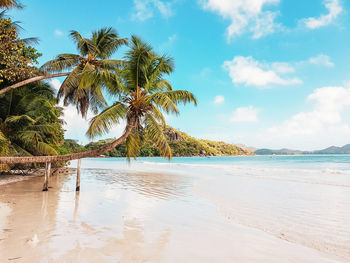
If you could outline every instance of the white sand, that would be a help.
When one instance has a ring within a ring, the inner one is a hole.
[[[217,207],[195,195],[187,178],[153,174],[129,174],[117,173],[112,177],[109,172],[88,172],[83,171],[81,193],[77,196],[74,190],[75,177],[70,176],[53,176],[49,192],[41,192],[42,178],[38,178],[0,186],[0,240],[0,262],[74,262],[177,262],[211,262],[243,262],[290,263],[315,262],[320,263],[347,262],[330,254],[326,254],[311,248],[284,240],[257,229],[251,228],[235,223],[221,214]]]

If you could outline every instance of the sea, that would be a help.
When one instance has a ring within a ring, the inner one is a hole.
[[[176,157],[171,160],[156,157],[140,158],[128,162],[123,158],[100,158],[83,160],[83,173],[86,178],[81,181],[84,190],[84,180],[94,184],[102,183],[111,186],[109,195],[113,197],[117,188],[135,192],[139,197],[131,216],[142,220],[149,217],[142,214],[159,209],[154,203],[155,200],[168,200],[163,207],[165,214],[169,215],[168,224],[172,217],[183,217],[189,219],[180,221],[190,226],[194,224],[201,225],[201,221],[214,224],[220,225],[218,217],[236,225],[262,232],[275,238],[335,257],[342,262],[350,262],[350,155],[275,155],[271,156],[198,157]],[[285,262],[315,262],[301,258],[288,261],[286,257]],[[75,167],[74,161],[70,166]],[[221,242],[228,242],[225,238]]]
[[[124,158],[99,158],[82,160],[80,192],[76,192],[76,174],[51,175],[48,192],[42,192],[42,177],[34,177],[30,179],[0,186],[0,262],[15,260],[19,262],[71,262],[174,263],[183,262],[200,263],[225,262],[274,263],[323,263],[350,262],[350,155],[309,155],[273,156],[198,157],[177,157],[170,160],[162,158],[138,158],[129,162]],[[76,161],[72,161],[70,167],[76,167]]]

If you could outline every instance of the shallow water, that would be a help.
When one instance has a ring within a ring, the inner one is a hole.
[[[123,159],[93,159],[83,160],[81,192],[75,195],[75,176],[52,177],[51,188],[47,193],[40,192],[42,178],[0,186],[0,204],[6,205],[7,214],[0,218],[7,226],[0,225],[4,229],[0,234],[0,261],[17,258],[15,262],[107,262],[282,262],[315,262],[350,262],[350,156],[330,156],[286,157],[175,158],[171,163],[155,158],[142,159],[129,165]]]

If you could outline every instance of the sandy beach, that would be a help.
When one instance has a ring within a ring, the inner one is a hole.
[[[274,233],[268,225],[274,213],[266,207],[265,216],[257,208],[251,211],[249,201],[254,200],[246,197],[254,192],[252,180],[258,182],[262,180],[249,178],[251,187],[245,189],[245,202],[240,201],[237,188],[225,186],[225,180],[215,183],[210,176],[199,177],[188,172],[166,173],[159,170],[155,172],[131,170],[91,169],[82,169],[81,193],[75,194],[75,176],[69,175],[52,176],[49,192],[41,192],[42,178],[36,177],[23,181],[0,185],[0,262],[267,262],[314,262],[349,262],[348,247],[325,246],[315,233],[314,241],[309,236],[301,234],[298,239],[296,234],[305,230],[299,226],[298,218],[290,220],[287,213],[279,215],[273,226],[280,234]],[[233,191],[237,193],[232,195],[238,200],[230,203],[231,210],[226,209],[225,196]],[[234,177],[236,186],[241,188],[245,182],[239,177]],[[272,186],[276,181],[264,181],[261,187]],[[262,224],[254,224],[249,214],[255,212],[254,218]],[[278,210],[277,200],[275,213],[285,213]],[[215,190],[222,194],[214,196]],[[291,234],[292,227],[298,228]],[[255,204],[260,205],[255,199]]]
[[[180,1],[176,0],[87,1],[0,0],[0,263],[232,263],[350,263],[350,89],[349,72],[350,0],[295,1],[291,0],[217,0]]]

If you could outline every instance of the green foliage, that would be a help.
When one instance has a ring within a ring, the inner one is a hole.
[[[65,154],[81,152],[85,150],[85,147],[79,144],[74,140],[69,139],[65,139],[62,145],[57,148],[58,152],[60,155]]]
[[[54,59],[46,63],[41,67],[41,71],[51,73],[67,71],[72,71],[63,82],[58,93],[58,97],[64,99],[65,105],[71,104],[75,105],[84,118],[88,110],[91,109],[96,113],[101,109],[106,107],[107,103],[102,92],[105,82],[109,77],[112,71],[123,65],[123,61],[108,58],[121,46],[127,43],[126,38],[119,38],[116,30],[112,28],[103,28],[94,32],[90,38],[84,38],[78,31],[71,31],[70,36],[76,44],[79,54],[60,54]]]
[[[197,103],[196,99],[191,92],[184,90],[173,90],[171,84],[163,77],[174,71],[173,59],[164,55],[157,55],[151,46],[135,36],[132,37],[130,48],[125,57],[125,61],[110,59],[111,55],[122,45],[127,44],[126,39],[119,38],[116,31],[112,28],[105,28],[93,32],[91,38],[84,38],[76,31],[71,31],[70,36],[76,44],[80,54],[59,54],[56,59],[47,62],[41,68],[42,73],[50,73],[71,70],[58,91],[58,99],[63,98],[65,105],[73,103],[84,117],[89,109],[100,113],[91,120],[91,124],[87,133],[91,138],[100,135],[109,131],[113,125],[126,121],[131,130],[126,139],[125,143],[119,146],[109,154],[113,156],[125,156],[129,159],[138,156],[161,156],[171,158],[172,154],[165,128],[164,112],[178,114],[178,104]],[[0,147],[0,153],[4,155],[49,155],[62,154],[102,148],[113,141],[100,141],[96,143],[92,143],[83,148],[73,141],[68,140],[63,143],[62,121],[60,120],[61,110],[55,106],[57,102],[47,85],[39,84],[12,90],[4,96],[0,97],[2,101],[0,105],[0,139],[2,143]],[[24,41],[18,39],[16,26],[8,19],[1,19],[2,31],[0,35],[1,48],[0,53],[0,75],[4,85],[37,75],[39,71],[31,65],[37,63],[37,58],[42,55]],[[112,106],[108,107],[104,97],[103,90],[118,99]],[[202,151],[194,142],[189,154],[195,149]]]
[[[37,59],[42,56],[42,53],[39,53],[36,49],[31,46],[23,46],[22,51],[22,55],[26,58],[27,58],[31,59],[31,63],[34,64],[38,64],[38,60]]]
[[[178,105],[192,102],[196,105],[197,101],[193,94],[185,90],[173,90],[169,82],[164,77],[172,72],[174,67],[172,58],[158,55],[154,52],[152,47],[148,44],[136,37],[132,36],[130,49],[126,54],[124,64],[120,71],[107,81],[106,84],[119,98],[113,105],[105,109],[91,120],[89,129],[87,133],[90,138],[100,135],[109,131],[113,124],[117,124],[126,119],[128,124],[132,124],[132,129],[126,140],[126,155],[128,159],[142,155],[152,155],[159,154],[170,159],[172,156],[172,152],[164,132],[165,126],[165,119],[162,112],[179,114]],[[89,41],[84,44],[89,49]],[[153,149],[154,146],[157,150]]]
[[[240,148],[234,145],[223,142],[219,142],[201,139],[196,139],[190,136],[185,133],[179,131],[172,128],[168,128],[168,134],[177,134],[180,139],[171,141],[170,144],[174,156],[223,156],[246,155],[251,155],[251,153]]]
[[[171,149],[173,156],[224,156],[247,155],[252,155],[252,153],[234,145],[223,142],[209,141],[211,140],[196,139],[184,133],[167,126],[164,132],[167,142]],[[144,140],[141,144],[137,157],[154,157],[161,156],[161,154],[152,140]],[[122,144],[117,146],[115,150],[108,152],[105,156],[112,157],[127,157],[126,143]],[[108,139],[106,140],[101,140],[97,142],[92,142],[85,146],[85,150],[94,150],[99,148],[106,144],[110,143],[115,139]],[[177,139],[174,140],[174,134],[177,134]]]
[[[11,19],[5,19],[0,17],[0,89],[6,86],[15,82],[23,80],[34,76],[38,74],[38,69],[31,65],[37,63],[37,59],[42,55],[36,51],[36,49],[30,46],[26,45],[25,41],[19,39],[17,32],[17,28],[16,24],[11,21]]]
[[[11,91],[5,96],[0,97],[0,156],[19,156],[42,155],[56,155],[58,147],[63,141],[64,132],[62,128],[62,121],[60,118],[63,110],[56,106],[57,100],[51,87],[46,84],[38,83],[38,84],[22,87]]]

